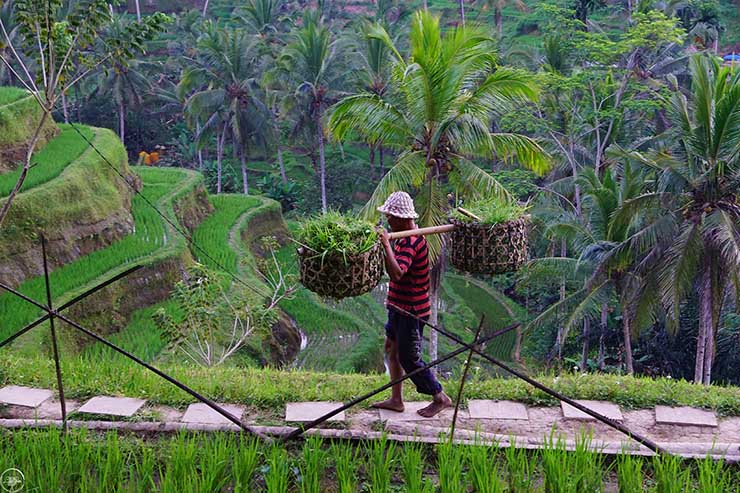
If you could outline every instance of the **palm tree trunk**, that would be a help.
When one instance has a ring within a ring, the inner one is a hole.
[[[369,149],[369,159],[371,167],[371,175],[372,179],[376,179],[376,173],[375,152],[375,145],[370,144],[368,145]]]
[[[558,332],[556,338],[556,353],[558,361],[562,361],[562,349],[565,343],[564,339],[565,335],[565,326],[561,325],[558,329]],[[565,277],[564,275],[561,282],[560,291],[560,302],[563,302],[565,300],[566,292]],[[567,254],[567,244],[565,239],[561,239],[560,252],[561,257],[565,258]]]
[[[694,382],[708,385],[711,381],[711,362],[713,341],[714,337],[713,316],[712,310],[713,306],[713,294],[711,260],[709,255],[705,253],[699,289],[699,332],[698,332]]]
[[[203,157],[203,153],[202,149],[198,148],[197,154],[199,170],[202,172],[204,168]],[[199,121],[196,121],[196,135],[200,135],[201,130]]]
[[[68,104],[66,96],[64,92],[61,94],[62,106],[65,125],[69,123],[69,117]]]
[[[381,179],[385,174],[384,155],[384,150],[382,145],[380,145],[379,148],[379,157],[380,175]]]
[[[605,338],[608,326],[608,307],[606,303],[603,303],[601,307],[600,333],[599,338],[598,366],[600,371],[603,371],[605,368]]]
[[[284,163],[281,145],[278,140],[277,147],[277,158],[282,181],[283,185],[288,183],[288,181]]]
[[[219,194],[222,192],[222,162],[224,150],[226,135],[227,128],[224,123],[224,127],[222,131],[221,135],[217,140],[217,189],[216,193]]]
[[[326,212],[328,209],[326,191],[326,185],[325,152],[325,148],[323,134],[323,127],[321,122],[321,118],[320,114],[317,118],[317,135],[319,150],[319,167],[320,183],[322,207],[322,211]]]
[[[581,362],[581,370],[586,371],[587,367],[589,350],[590,328],[590,319],[583,319],[583,342]]]
[[[439,305],[439,294],[442,280],[445,268],[444,262],[445,254],[445,247],[443,243],[441,248],[440,255],[437,261],[432,267],[430,274],[430,290],[431,312],[429,320],[430,324],[436,326],[439,322],[439,315],[438,311]],[[432,328],[429,337],[430,342],[429,349],[429,356],[431,361],[437,359],[438,351],[438,333]]]
[[[428,4],[427,0],[423,0],[423,6],[424,10],[428,10]]]
[[[249,194],[248,179],[247,169],[246,162],[246,158],[243,149],[240,153],[241,168],[243,183],[243,194],[247,195]]]
[[[499,6],[494,6],[494,20],[498,35],[500,40],[503,36],[503,20],[502,11]]]
[[[141,23],[141,17],[140,0],[135,0],[135,5],[137,18],[137,22]]]
[[[118,111],[119,115],[119,137],[122,143],[125,145],[125,108],[123,98],[120,99]]]
[[[462,26],[465,26],[465,13],[464,0],[459,0],[460,13],[461,23]]]
[[[625,363],[627,374],[632,375],[634,374],[633,360],[632,356],[631,339],[631,335],[630,318],[626,312],[626,307],[627,306],[623,305],[623,333],[624,341]]]
[[[202,17],[206,17],[209,4],[209,0],[205,0],[204,5],[202,11]]]

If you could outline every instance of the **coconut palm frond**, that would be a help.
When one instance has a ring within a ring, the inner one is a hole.
[[[421,189],[415,200],[419,216],[418,223],[422,227],[438,226],[445,223],[446,215],[448,204],[446,194],[442,186],[435,180],[428,180]],[[444,242],[444,237],[441,235],[431,235],[427,237],[427,243],[429,251],[429,260],[432,265],[436,264],[441,255]]]
[[[360,214],[363,218],[373,221],[377,220],[379,214],[376,209],[383,204],[389,195],[396,191],[417,189],[421,187],[426,177],[427,168],[425,164],[425,156],[423,152],[417,151],[409,151],[401,154],[397,159],[396,163],[381,180],[378,184],[370,199],[361,210]]]
[[[525,277],[532,276],[538,276],[541,272],[545,272],[548,276],[560,278],[572,279],[583,278],[583,268],[585,264],[574,258],[566,257],[541,257],[530,261],[526,267]]]
[[[512,200],[509,192],[491,175],[473,163],[465,159],[459,158],[450,172],[449,176],[450,182],[458,193],[469,199],[473,200],[481,198],[494,196],[504,200]]]
[[[347,97],[333,107],[328,122],[328,131],[338,140],[344,140],[349,132],[355,132],[368,142],[382,142],[386,145],[400,147],[408,144],[413,140],[413,135],[405,119],[404,114],[391,104],[373,94],[365,93]]]
[[[677,324],[681,302],[692,287],[703,250],[703,244],[699,225],[695,224],[680,233],[671,246],[665,253],[664,262],[658,274],[658,282],[660,289],[662,303],[666,310],[669,321]]]
[[[740,269],[740,218],[735,214],[733,214],[721,208],[713,210],[706,218],[702,228],[703,236],[709,240],[721,255],[729,270],[736,271]]]
[[[540,175],[544,175],[550,168],[550,157],[537,141],[524,135],[508,133],[494,133],[490,135],[490,148],[485,150],[507,162],[515,158],[518,163]]]

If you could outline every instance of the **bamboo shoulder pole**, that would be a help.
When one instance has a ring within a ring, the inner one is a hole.
[[[398,239],[407,237],[412,236],[423,236],[433,234],[441,234],[453,231],[457,227],[451,223],[446,225],[436,226],[389,233],[389,239]]]

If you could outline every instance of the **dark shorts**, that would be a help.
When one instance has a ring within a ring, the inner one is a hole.
[[[425,366],[422,356],[422,345],[424,324],[415,318],[407,316],[388,308],[388,321],[385,326],[386,337],[397,343],[399,361],[402,367],[407,374]],[[431,370],[427,369],[418,373],[410,378],[415,385],[419,393],[430,395],[434,395],[442,391],[442,387]]]

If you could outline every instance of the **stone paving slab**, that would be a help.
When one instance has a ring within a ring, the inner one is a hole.
[[[342,402],[324,402],[306,402],[288,403],[286,406],[285,417],[285,421],[290,422],[310,422],[344,405]],[[343,411],[328,419],[327,421],[345,421],[346,417]]]
[[[471,419],[490,419],[513,420],[529,420],[526,406],[520,403],[511,401],[477,400],[469,400],[468,405],[469,415]]]
[[[619,406],[613,403],[604,401],[576,400],[576,402],[614,421],[623,421],[624,418]],[[561,406],[563,414],[566,419],[570,419],[591,421],[595,421],[596,419],[589,415],[584,413],[572,406],[561,401]]]
[[[454,407],[447,408],[432,418],[424,418],[416,412],[432,403],[429,401],[417,401],[413,402],[405,402],[405,411],[399,412],[383,409],[379,409],[380,421],[420,421],[440,419],[451,419],[454,413]],[[461,409],[458,413],[458,419],[464,419],[469,418],[469,412]]]
[[[85,403],[78,411],[82,413],[110,415],[114,416],[127,417],[133,416],[144,404],[146,401],[141,399],[121,397],[96,396]]]
[[[52,397],[53,393],[51,390],[11,385],[0,389],[0,403],[7,404],[29,407],[37,407],[47,400]]]
[[[194,403],[189,406],[180,420],[184,422],[207,424],[234,424],[233,422],[204,403]],[[240,420],[244,411],[244,407],[231,404],[218,404],[225,410]]]
[[[714,427],[718,427],[718,421],[715,413],[710,411],[689,407],[672,407],[659,405],[655,407],[656,424],[663,424],[686,425]]]

